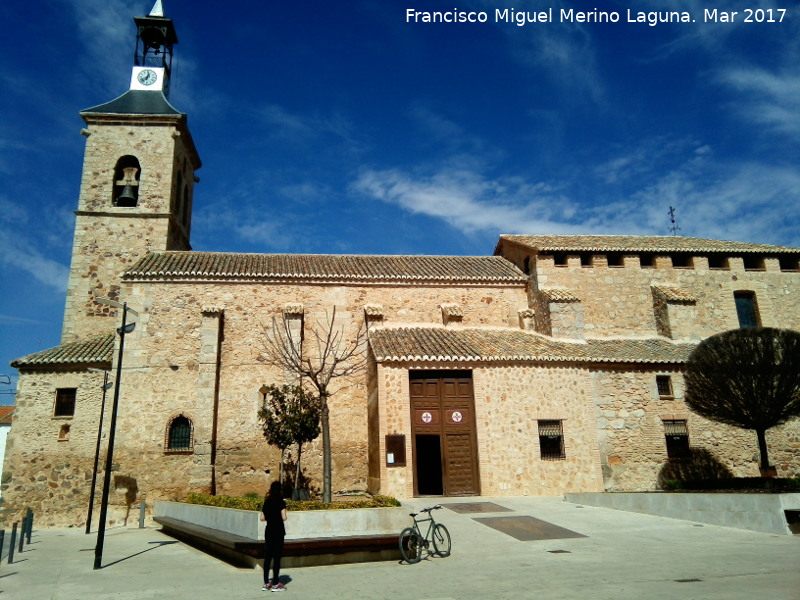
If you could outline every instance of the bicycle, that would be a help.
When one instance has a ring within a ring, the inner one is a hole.
[[[446,557],[450,555],[451,547],[451,538],[448,530],[443,524],[435,522],[431,511],[444,508],[440,505],[423,509],[418,513],[409,513],[414,521],[413,527],[404,528],[399,537],[399,545],[401,554],[406,563],[413,564],[420,562],[424,552],[441,557]],[[420,523],[429,522],[424,536],[420,529]],[[417,516],[422,513],[428,513],[427,518],[417,519]],[[430,549],[431,544],[434,550]]]

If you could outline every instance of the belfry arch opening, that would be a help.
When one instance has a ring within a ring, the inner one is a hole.
[[[139,193],[139,182],[141,171],[140,165],[137,158],[130,155],[122,156],[117,162],[114,171],[113,192],[112,205],[119,207],[135,207],[138,205]]]

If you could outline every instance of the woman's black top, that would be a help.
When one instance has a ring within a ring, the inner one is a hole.
[[[286,504],[283,498],[279,498],[268,497],[263,504],[262,509],[266,522],[265,539],[281,538],[285,537],[285,529],[284,522],[282,518],[282,511],[286,508]]]

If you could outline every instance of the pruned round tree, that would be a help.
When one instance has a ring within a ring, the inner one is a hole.
[[[286,385],[280,386],[272,384],[261,388],[263,402],[258,414],[263,426],[264,435],[268,443],[281,450],[280,473],[279,480],[283,484],[284,460],[285,451],[293,442],[298,445],[294,488],[297,492],[300,477],[302,446],[316,439],[320,433],[321,404],[317,396],[307,393],[299,386]]]
[[[685,377],[686,388],[685,401],[692,411],[708,419],[745,429],[755,430],[758,440],[761,468],[763,472],[770,468],[765,434],[767,430],[800,415],[800,333],[792,330],[769,328],[743,328],[722,333],[708,338],[699,344],[689,357]]]

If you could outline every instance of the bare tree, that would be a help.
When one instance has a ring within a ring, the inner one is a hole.
[[[266,364],[282,368],[297,377],[303,385],[311,386],[320,399],[323,448],[323,501],[331,502],[331,449],[328,399],[337,391],[347,387],[353,382],[346,380],[364,371],[367,363],[366,343],[367,339],[366,328],[362,325],[350,336],[336,322],[336,311],[335,306],[330,317],[326,316],[325,322],[317,322],[308,329],[309,335],[305,343],[302,336],[293,335],[286,319],[273,318],[271,324],[263,326],[264,359]]]
[[[800,415],[800,333],[791,330],[767,328],[748,328],[729,331],[707,338],[690,355],[685,376],[686,388],[685,401],[691,410],[709,419],[742,428],[755,430],[758,440],[762,473],[768,473],[770,469],[765,431]]]

